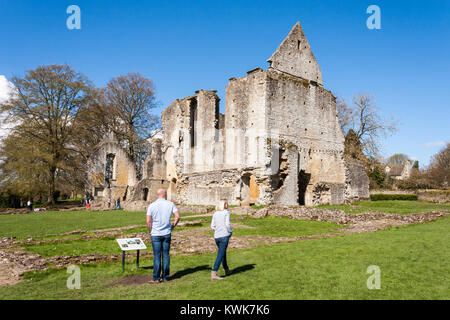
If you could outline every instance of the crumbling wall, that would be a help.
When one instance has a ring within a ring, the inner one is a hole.
[[[269,204],[270,197],[266,194],[269,190],[264,184],[269,184],[267,179],[259,179],[260,173],[252,167],[245,170],[235,169],[227,169],[201,173],[195,173],[178,182],[177,189],[180,203],[195,205],[208,205],[215,204],[220,200],[227,200],[230,205],[248,205],[253,203],[258,205],[262,204],[264,205]]]
[[[88,161],[88,182],[86,188],[86,192],[96,199],[113,201],[118,198],[125,198],[129,195],[130,187],[134,186],[137,182],[135,165],[134,164],[112,134],[95,148]],[[110,164],[110,176],[106,177],[107,157],[112,155],[113,160]]]
[[[330,92],[317,84],[317,83],[273,71],[265,71],[267,87],[266,99],[267,126],[271,136],[295,145],[297,149],[297,159],[292,158],[293,164],[297,160],[296,170],[291,172],[290,178],[302,188],[306,187],[304,199],[298,199],[297,204],[312,205],[343,201],[344,195],[342,187],[345,183],[345,169],[343,160],[344,144],[344,136],[337,120],[336,99]],[[299,185],[298,174],[309,176],[308,181],[300,182],[308,184],[306,186]],[[323,185],[327,185],[327,192],[314,190],[321,190]],[[298,187],[295,192],[300,192]],[[286,198],[281,201],[288,201]]]
[[[345,158],[346,176],[345,201],[351,203],[361,200],[366,200],[370,199],[369,186],[370,181],[365,170],[364,164],[358,160],[349,158]]]

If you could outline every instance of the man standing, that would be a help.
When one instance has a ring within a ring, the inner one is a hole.
[[[159,189],[157,192],[158,199],[156,201],[149,205],[147,212],[147,226],[151,236],[154,258],[153,280],[150,283],[159,283],[161,280],[168,281],[170,272],[170,254],[171,234],[181,218],[175,204],[167,200],[167,192],[163,189]],[[172,213],[175,217],[175,222],[171,224]],[[163,262],[163,266],[161,271],[161,255]]]

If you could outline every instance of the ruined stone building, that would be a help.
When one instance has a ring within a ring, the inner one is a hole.
[[[100,173],[105,172],[109,154],[114,154],[115,158],[113,166],[116,179],[113,192],[123,192],[127,199],[133,201],[149,201],[157,188],[163,186],[169,190],[169,199],[184,204],[213,204],[222,199],[227,199],[231,205],[267,205],[271,204],[294,205],[338,204],[369,197],[369,181],[360,161],[344,159],[344,137],[337,118],[336,97],[323,86],[322,73],[303,31],[301,25],[297,23],[269,60],[270,67],[266,70],[258,68],[248,71],[246,76],[239,78],[231,78],[226,88],[225,114],[220,113],[219,106],[220,99],[214,91],[200,90],[191,96],[174,101],[162,113],[162,138],[152,140],[152,154],[144,165],[145,177],[139,182],[132,178],[133,172],[122,158],[122,152],[108,153],[111,142],[99,147],[98,152],[101,165],[90,174],[98,179],[90,187],[93,192],[106,197]],[[121,174],[128,176],[128,181],[120,180]]]

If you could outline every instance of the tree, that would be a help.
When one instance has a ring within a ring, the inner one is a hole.
[[[341,127],[345,136],[347,136],[350,130],[352,130],[352,126],[354,121],[354,108],[348,106],[344,100],[340,99],[337,102],[338,119]]]
[[[394,165],[405,165],[407,161],[411,160],[408,158],[410,157],[405,154],[395,154],[388,158],[387,163],[387,164]]]
[[[151,151],[147,139],[151,136],[151,132],[159,126],[159,121],[157,117],[151,114],[151,110],[157,107],[153,82],[138,73],[131,73],[113,79],[108,83],[104,92],[105,96],[105,102],[109,111],[111,123],[111,129],[119,141],[127,151],[130,160],[135,163],[139,179],[142,174],[142,163]]]
[[[13,76],[12,81],[15,88],[12,96],[0,106],[0,112],[9,112],[8,121],[20,123],[13,128],[14,135],[19,137],[39,150],[33,149],[31,154],[43,163],[46,170],[46,183],[48,190],[48,203],[53,205],[58,170],[63,169],[63,163],[74,144],[73,138],[75,137],[74,131],[82,106],[87,104],[91,96],[92,85],[84,75],[76,72],[67,65],[52,65],[48,66],[41,66],[28,72],[23,78]]]
[[[397,130],[395,123],[381,117],[378,110],[375,105],[374,100],[369,94],[360,94],[353,99],[353,106],[349,107],[342,101],[338,101],[338,118],[341,126],[345,132],[350,128],[355,131],[359,141],[360,141],[365,155],[369,157],[376,157],[379,152],[379,141],[381,137],[386,137]]]
[[[429,178],[441,188],[448,188],[450,184],[450,143],[446,143],[448,144],[432,158],[431,162],[427,171]]]

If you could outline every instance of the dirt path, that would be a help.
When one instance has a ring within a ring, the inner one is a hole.
[[[349,214],[335,210],[326,210],[283,207],[268,208],[248,213],[253,217],[258,218],[270,216],[286,217],[303,220],[332,222],[343,226],[337,233],[323,234],[308,236],[301,236],[292,238],[261,236],[257,235],[251,236],[233,237],[230,243],[230,249],[236,249],[254,248],[264,245],[271,245],[279,243],[287,243],[312,239],[334,237],[357,233],[369,233],[395,226],[400,226],[430,222],[449,215],[450,211],[421,213],[417,214],[403,215],[381,213]],[[24,244],[37,244],[66,241],[71,239],[60,239],[38,240],[30,238],[25,241],[16,241],[11,238],[0,239],[0,286],[14,284],[21,281],[21,275],[32,270],[44,270],[50,267],[63,268],[73,264],[77,265],[95,262],[120,261],[121,254],[100,255],[96,253],[78,256],[65,256],[45,258],[27,251],[20,246]],[[209,228],[204,227],[179,231],[173,234],[171,254],[197,254],[213,252],[217,250],[214,240],[206,232]],[[111,236],[121,236],[126,231],[144,226],[135,225],[126,227],[91,231],[79,230],[59,235],[64,236],[75,234],[80,234],[82,240],[93,240]],[[141,237],[147,244],[151,241],[148,233],[144,232],[129,233],[126,237]],[[188,226],[193,226],[207,220],[199,220],[181,222],[179,227]],[[233,228],[252,228],[238,223],[239,218],[233,220]],[[144,257],[151,257],[152,253],[148,250],[140,254]],[[211,214],[190,216],[199,218],[211,216]],[[136,254],[131,253],[126,256],[131,257]],[[89,235],[81,235],[86,232]]]

